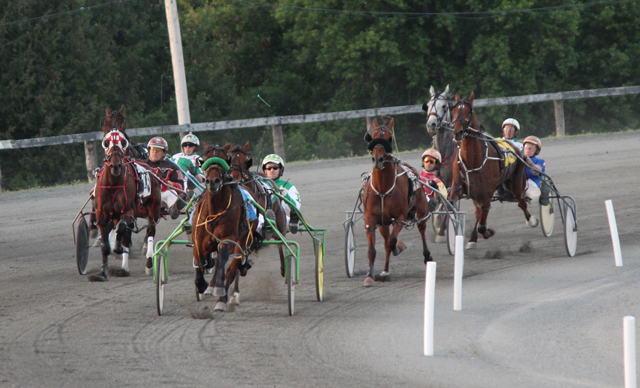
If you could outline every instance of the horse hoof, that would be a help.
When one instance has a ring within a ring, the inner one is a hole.
[[[382,271],[379,276],[383,278],[386,278],[390,276],[390,272],[384,271]]]
[[[447,240],[446,236],[442,236],[438,235],[435,239],[435,243],[446,243],[447,241]]]
[[[483,238],[485,239],[489,239],[491,237],[495,234],[495,230],[491,228],[487,228],[486,232],[483,234]]]
[[[213,291],[213,295],[217,297],[222,297],[226,295],[226,291],[224,287],[214,287]]]
[[[401,242],[397,242],[395,250],[393,252],[394,256],[396,256],[403,252],[406,248],[406,246],[405,244]]]
[[[149,268],[145,267],[145,273],[148,277],[149,276],[153,275],[153,268]]]
[[[102,241],[99,235],[98,238],[94,241],[93,246],[94,247],[100,247],[102,245]]]
[[[93,239],[97,237],[98,235],[98,230],[96,229],[91,229],[90,232],[90,238]]]
[[[214,268],[213,267],[211,268],[205,268],[205,273],[208,274],[212,274],[214,272]]]
[[[207,287],[205,291],[201,294],[206,295],[214,295],[214,292],[212,287]]]
[[[526,225],[532,227],[537,227],[539,223],[538,219],[534,216],[532,214],[530,218],[527,222],[526,220]]]
[[[229,303],[231,304],[232,303],[239,307],[240,303],[240,293],[238,292],[234,292],[233,296],[231,298]]]
[[[470,250],[478,248],[477,247],[477,243],[475,242],[468,242],[466,246],[466,250]]]
[[[434,261],[433,257],[430,254],[429,257],[424,259],[424,263],[426,264],[431,261]]]
[[[226,303],[222,302],[217,302],[214,308],[214,311],[218,311],[222,312],[226,311],[227,307]]]
[[[374,284],[374,280],[373,277],[369,276],[368,275],[364,282],[364,286],[367,287],[369,287],[373,285]]]

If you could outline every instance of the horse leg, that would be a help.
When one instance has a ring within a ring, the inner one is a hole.
[[[391,242],[389,236],[390,236],[389,227],[381,225],[379,228],[380,233],[383,238],[384,242],[385,252],[385,263],[384,270],[380,273],[380,277],[386,279],[390,276],[389,269],[389,264],[390,256],[392,251]],[[394,239],[393,249],[397,249],[396,244],[397,239]]]
[[[222,246],[218,253],[214,269],[214,274],[205,293],[205,294],[209,294],[214,296],[221,297],[226,295],[225,282],[225,272],[226,264],[230,256],[229,251],[228,244],[222,244]]]
[[[122,265],[120,270],[115,272],[115,276],[122,277],[126,277],[130,275],[129,267],[128,262],[129,258],[129,254],[132,241],[132,235],[133,221],[130,226],[126,228],[124,233],[122,236],[122,243],[123,247],[122,258]]]
[[[240,271],[238,270],[237,269],[236,273],[234,285],[234,292],[232,296],[229,300],[229,303],[238,306],[240,305],[240,293],[239,288],[240,276]]]
[[[466,246],[467,251],[468,250],[477,248],[478,230],[478,219],[476,219],[476,223],[475,224],[469,240]]]
[[[433,261],[433,257],[432,257],[428,248],[426,236],[426,234],[427,224],[426,226],[427,221],[422,222],[418,224],[418,229],[420,233],[422,241],[423,247],[423,253],[424,261],[425,265],[428,261]]]
[[[201,267],[197,267],[195,271],[195,277],[194,281],[199,293],[204,293],[207,288],[208,284],[204,278],[204,272]]]
[[[493,236],[495,233],[494,229],[487,227],[487,220],[490,208],[490,199],[483,201],[482,207],[477,207],[480,213],[479,223],[477,229],[478,233],[482,234],[484,239],[487,239]]]
[[[280,265],[281,275],[284,279],[285,275],[285,263],[284,258],[285,260],[284,254],[283,247],[282,245],[278,245],[278,249],[280,260]]]
[[[440,215],[441,221],[440,225],[437,229],[437,234],[435,240],[436,243],[446,243],[447,241],[446,235],[445,235],[447,223],[448,223],[448,218],[449,218],[447,214],[442,214],[444,215]],[[441,207],[442,210],[445,207]]]
[[[372,286],[374,283],[374,264],[376,255],[375,242],[375,227],[370,230],[367,228],[366,233],[368,244],[368,251],[369,271],[366,278],[364,282],[364,286]],[[368,227],[366,224],[365,227]]]
[[[236,280],[236,276],[239,271],[239,265],[242,259],[233,259],[230,264],[226,272],[225,282],[224,286],[225,290],[225,294],[219,297],[217,302],[214,308],[214,311],[226,311],[227,307],[227,303],[229,299],[228,292],[230,285]],[[239,287],[237,281],[235,285]]]
[[[101,245],[102,263],[102,270],[96,274],[89,277],[89,281],[104,281],[108,279],[108,256],[111,251],[111,249],[108,237],[111,230],[112,224],[108,222],[103,223],[105,224],[99,224],[100,231],[102,239]]]
[[[123,216],[123,218],[119,220],[118,224],[116,226],[116,243],[114,249],[113,247],[113,252],[117,254],[122,254],[124,250],[123,251],[122,241],[123,237],[127,230],[127,226],[125,221]]]

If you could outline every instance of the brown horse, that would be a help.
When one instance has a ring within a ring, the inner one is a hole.
[[[196,267],[195,283],[199,293],[209,294],[219,297],[214,310],[225,311],[228,299],[228,290],[238,273],[245,275],[251,264],[248,258],[249,250],[258,250],[259,244],[253,236],[258,221],[249,221],[245,207],[245,202],[238,182],[233,180],[228,165],[225,160],[219,157],[212,157],[205,160],[203,166],[206,188],[195,209],[192,220],[194,248],[194,256]],[[209,285],[204,279],[204,272],[214,267],[214,273]],[[231,256],[232,260],[227,270],[226,265]]]
[[[228,150],[230,169],[232,175],[235,180],[243,183],[249,190],[258,203],[265,209],[270,209],[274,211],[276,224],[278,229],[283,236],[286,232],[286,213],[279,201],[275,196],[269,196],[268,190],[271,190],[278,190],[277,186],[274,181],[268,178],[262,173],[253,173],[249,170],[253,163],[252,158],[248,155],[250,144],[249,140],[243,146],[226,143],[224,148]],[[285,275],[284,253],[282,245],[278,245],[281,267],[281,276]],[[260,182],[265,182],[269,185],[267,190],[264,185]]]
[[[423,219],[429,212],[427,199],[421,186],[415,190],[415,195],[409,195],[414,185],[409,175],[419,176],[418,172],[412,167],[403,163],[392,155],[391,143],[393,135],[394,119],[387,125],[378,125],[377,120],[373,120],[374,129],[372,134],[367,133],[365,140],[369,142],[368,148],[372,155],[372,160],[374,168],[370,177],[367,182],[363,197],[365,227],[368,243],[369,272],[364,282],[364,286],[370,286],[374,284],[374,264],[376,255],[375,242],[375,230],[378,226],[383,239],[386,253],[384,270],[380,276],[389,277],[389,262],[391,252],[395,256],[401,253],[405,248],[404,244],[396,239],[404,225],[409,225],[408,221],[414,221],[417,214],[418,219]],[[426,219],[417,224],[422,238],[424,262],[433,260],[428,249],[425,235]],[[389,225],[393,225],[393,231],[389,233]]]
[[[116,245],[112,250],[118,254],[123,254],[122,271],[116,272],[115,276],[128,276],[129,272],[128,263],[129,249],[131,245],[131,236],[136,224],[136,217],[140,215],[140,211],[146,211],[149,221],[146,234],[147,240],[151,241],[155,235],[155,226],[160,216],[160,183],[154,179],[150,179],[150,194],[137,200],[138,182],[138,176],[133,160],[127,157],[129,142],[125,133],[126,121],[124,114],[124,105],[119,111],[111,111],[106,109],[107,118],[102,128],[105,135],[102,145],[105,150],[105,158],[104,167],[98,175],[94,196],[94,203],[96,222],[100,229],[101,237],[102,269],[98,274],[90,277],[90,281],[105,281],[108,276],[108,258],[111,248],[108,236],[115,224],[116,234]]]
[[[486,225],[492,198],[499,185],[503,184],[511,193],[524,213],[529,226],[537,226],[537,219],[528,212],[525,196],[526,172],[521,153],[517,147],[511,147],[510,151],[517,155],[514,162],[508,163],[504,152],[499,152],[494,139],[483,132],[477,116],[473,108],[474,93],[467,99],[461,99],[458,93],[455,97],[456,104],[453,109],[454,137],[460,148],[457,161],[453,166],[453,183],[450,197],[454,201],[458,201],[461,195],[465,194],[474,201],[476,223],[466,249],[475,249],[477,245],[478,232],[486,239],[494,235],[495,231]]]

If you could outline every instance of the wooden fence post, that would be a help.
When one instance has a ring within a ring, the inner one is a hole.
[[[95,141],[85,141],[85,156],[87,173],[88,181],[91,183],[95,183],[96,179],[93,172],[97,167],[97,157],[96,146]]]
[[[286,162],[284,142],[282,130],[282,125],[272,125],[272,132],[274,148],[274,153],[278,155]]]
[[[368,133],[372,133],[373,131],[373,117],[367,117],[365,118],[366,122],[366,129]]]
[[[556,129],[556,136],[565,136],[565,125],[563,105],[563,100],[554,100],[555,119]]]

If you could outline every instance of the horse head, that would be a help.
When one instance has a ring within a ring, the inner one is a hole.
[[[121,172],[123,159],[127,153],[129,145],[129,142],[122,132],[116,130],[112,130],[103,137],[102,146],[105,151],[105,165],[109,165],[112,176],[119,176]]]
[[[217,157],[210,157],[205,160],[202,167],[205,177],[205,183],[210,193],[214,195],[218,193],[222,188],[225,182],[232,180],[229,173],[230,169],[225,159]]]
[[[452,110],[454,127],[453,130],[455,140],[459,142],[463,139],[470,129],[478,130],[478,120],[473,108],[474,92],[472,91],[468,99],[461,99],[459,93],[456,94],[455,99],[456,103]]]
[[[211,145],[206,142],[203,142],[203,148],[205,151],[200,155],[203,160],[205,160],[209,158],[216,157],[220,158],[224,160],[230,165],[230,158],[227,157],[228,149],[217,145]]]
[[[365,140],[369,142],[368,149],[372,156],[372,161],[376,169],[383,169],[386,158],[392,151],[391,143],[393,139],[394,129],[394,119],[392,118],[389,124],[378,125],[377,120],[373,119],[373,125],[374,129],[372,133],[367,133],[365,136]]]
[[[227,148],[230,162],[231,173],[234,179],[238,181],[243,181],[243,175],[247,172],[252,165],[252,158],[248,154],[250,143],[248,140],[243,147],[238,144],[233,146],[229,143],[225,144],[225,148]]]
[[[125,132],[126,126],[125,108],[123,104],[118,112],[117,110],[111,111],[107,106],[106,111],[106,117],[101,126],[102,131],[106,134],[114,130],[117,130],[123,133],[128,138]]]
[[[438,129],[442,127],[444,123],[451,120],[451,113],[449,103],[450,94],[449,89],[449,84],[442,93],[436,93],[432,85],[430,88],[430,92],[431,98],[427,103],[423,103],[422,108],[428,114],[426,126],[428,133],[432,136],[436,134]]]

